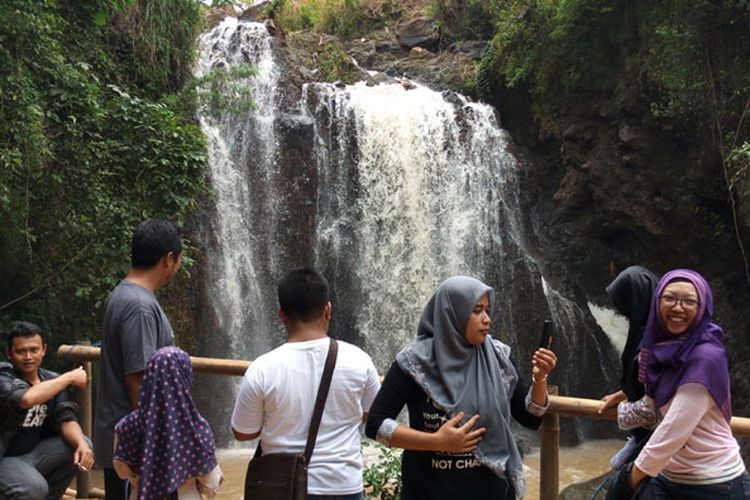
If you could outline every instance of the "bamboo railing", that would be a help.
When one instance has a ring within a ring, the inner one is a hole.
[[[559,492],[559,451],[560,417],[579,417],[606,420],[616,420],[616,409],[612,408],[603,413],[599,413],[601,401],[557,395],[557,386],[549,386],[550,405],[542,420],[540,430],[540,500],[557,500]],[[194,371],[206,374],[219,375],[242,376],[250,365],[250,361],[235,360],[191,356]],[[88,346],[86,342],[73,345],[61,345],[58,349],[58,356],[63,359],[82,364],[88,375],[88,381],[91,382],[91,363],[100,361],[100,348]],[[80,418],[82,428],[90,437],[92,417],[92,384],[88,383],[86,391],[79,391],[81,414]],[[81,498],[101,495],[100,490],[91,490],[89,472],[83,472],[78,475],[76,497]],[[734,435],[740,437],[750,437],[750,418],[733,417],[730,424]]]

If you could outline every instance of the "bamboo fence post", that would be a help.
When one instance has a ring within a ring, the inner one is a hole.
[[[539,430],[540,436],[540,500],[557,500],[559,491],[559,453],[560,417],[558,413],[547,411],[542,418],[542,423]],[[555,397],[558,393],[558,387],[551,384],[548,388],[548,394]]]

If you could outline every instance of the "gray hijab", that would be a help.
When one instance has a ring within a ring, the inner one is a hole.
[[[454,276],[442,282],[425,307],[421,316],[416,339],[395,356],[399,366],[415,380],[435,406],[452,417],[463,410],[466,420],[477,413],[481,416],[477,427],[486,427],[486,432],[474,453],[480,461],[498,475],[508,477],[513,483],[519,498],[523,498],[525,491],[522,470],[522,460],[510,428],[510,401],[518,376],[510,360],[510,347],[488,336],[483,345],[475,346],[467,342],[464,337],[466,326],[475,305],[483,295],[487,294],[490,306],[494,305],[494,290],[477,279],[464,276]]]

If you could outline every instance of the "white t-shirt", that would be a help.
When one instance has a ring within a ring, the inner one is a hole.
[[[256,434],[259,430],[264,454],[304,452],[315,400],[329,346],[329,337],[310,341],[287,343],[260,357],[251,364],[243,378],[231,420],[232,428],[243,434]],[[378,375],[371,358],[358,347],[338,340],[339,349],[331,383],[308,472],[308,493],[316,495],[347,495],[362,491],[362,459],[359,428],[362,423],[363,414],[368,411],[380,387]]]

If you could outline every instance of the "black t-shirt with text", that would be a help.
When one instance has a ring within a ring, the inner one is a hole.
[[[49,406],[46,403],[35,406],[27,410],[25,418],[10,441],[7,449],[5,455],[10,457],[22,455],[29,452],[42,440],[55,434],[53,419],[49,414]]]
[[[31,451],[41,440],[58,435],[60,427],[63,423],[76,420],[77,405],[68,400],[66,390],[62,390],[49,400],[45,402],[28,409],[21,409],[20,403],[23,396],[32,386],[18,373],[14,369],[11,364],[3,362],[0,366],[0,427],[2,431],[0,435],[0,457],[6,457],[23,455]],[[38,372],[40,380],[44,382],[59,376],[57,373],[40,368]]]
[[[500,478],[471,454],[459,454],[440,452],[404,450],[402,462],[402,500],[431,500],[438,499],[465,500],[499,499],[514,498],[514,492],[509,481]],[[446,414],[435,407],[415,381],[394,362],[386,375],[382,387],[369,411],[366,433],[368,437],[374,438],[383,421],[388,418],[395,419],[405,404],[408,410],[410,427],[423,432],[436,432],[448,418]],[[542,419],[534,416],[526,409],[525,398],[530,385],[519,379],[510,402],[512,416],[527,428],[538,429]]]

